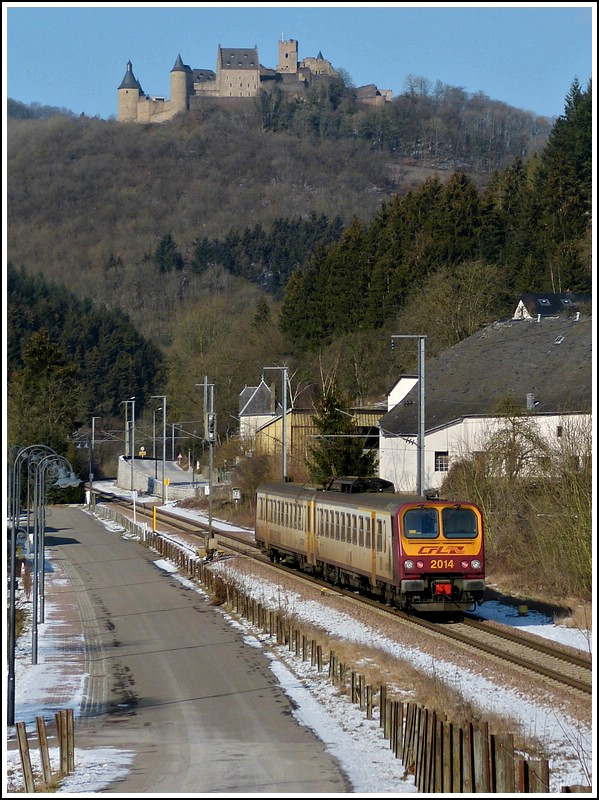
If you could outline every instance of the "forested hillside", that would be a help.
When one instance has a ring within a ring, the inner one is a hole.
[[[206,374],[215,381],[220,433],[236,429],[237,397],[244,385],[256,383],[265,364],[289,363],[296,392],[334,372],[343,391],[355,402],[379,400],[396,374],[414,362],[412,353],[389,354],[389,333],[416,329],[426,335],[429,356],[512,309],[516,291],[590,291],[590,237],[592,128],[591,87],[572,86],[562,117],[554,123],[450,87],[431,88],[415,79],[409,92],[382,109],[359,108],[350,90],[311,97],[299,105],[273,94],[226,108],[214,104],[161,125],[144,126],[60,115],[10,118],[7,137],[8,257],[16,269],[63,287],[84,301],[84,314],[120,310],[167,358],[168,376],[159,382],[175,419],[197,417],[198,384]],[[133,393],[118,383],[105,403],[107,409]],[[15,325],[15,337],[27,338],[36,327]],[[139,388],[140,413],[152,389]],[[23,352],[23,343],[11,342],[11,359]]]

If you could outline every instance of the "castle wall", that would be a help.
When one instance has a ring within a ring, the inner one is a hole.
[[[239,69],[225,69],[218,71],[217,80],[220,97],[252,97],[257,95],[260,82],[259,70]]]

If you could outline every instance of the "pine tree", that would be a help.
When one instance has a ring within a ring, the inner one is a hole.
[[[321,438],[311,447],[307,463],[309,473],[312,480],[324,484],[330,477],[353,476],[365,477],[376,475],[376,453],[364,450],[364,439],[359,436],[351,414],[341,407],[345,400],[334,385],[323,397],[313,420]]]

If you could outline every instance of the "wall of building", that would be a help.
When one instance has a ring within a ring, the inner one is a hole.
[[[425,439],[424,472],[423,489],[439,489],[448,472],[435,470],[435,457],[437,453],[448,453],[448,467],[462,458],[470,457],[477,452],[484,452],[489,437],[505,426],[506,418],[488,417],[470,417],[426,434]],[[394,482],[396,491],[411,492],[417,491],[417,435],[408,438],[379,436],[379,477]],[[528,417],[535,430],[551,448],[558,448],[560,443],[559,429],[563,432],[590,429],[591,417],[585,414],[549,414]]]

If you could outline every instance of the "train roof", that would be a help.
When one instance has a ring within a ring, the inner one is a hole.
[[[357,505],[384,510],[393,510],[406,503],[423,502],[431,502],[421,495],[413,493],[367,492],[342,492],[332,491],[304,484],[285,482],[272,482],[260,485],[257,489],[258,493],[265,493],[287,497],[292,500],[311,499],[325,503],[329,502],[354,508]]]

